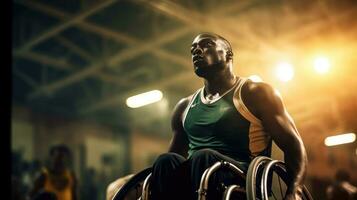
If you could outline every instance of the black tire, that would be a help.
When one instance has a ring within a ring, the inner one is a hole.
[[[135,175],[125,184],[119,189],[112,199],[113,200],[124,200],[125,197],[131,189],[135,188],[139,183],[144,181],[147,176],[152,172],[152,168],[151,167],[143,170]]]
[[[259,156],[255,158],[254,158],[252,162],[250,164],[248,168],[246,179],[246,190],[247,200],[256,200],[257,198],[257,186],[256,188],[257,182],[257,175],[262,173],[263,170],[266,163],[272,160],[271,158],[263,156]]]

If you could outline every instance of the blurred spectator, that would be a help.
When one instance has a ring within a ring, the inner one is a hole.
[[[335,182],[329,186],[328,187],[326,191],[328,200],[357,200],[357,188],[354,186],[350,184],[350,178],[349,173],[343,170],[338,170],[335,175]]]
[[[23,200],[25,199],[25,195],[27,191],[26,185],[22,182],[23,180],[23,173],[24,161],[23,161],[21,152],[12,152],[12,162],[11,179],[11,183],[12,189],[11,193],[12,197],[13,200]]]
[[[32,184],[30,167],[31,167],[29,162],[25,161],[23,161],[21,171],[21,183],[23,184],[24,190],[27,194],[27,190],[28,192]]]
[[[63,145],[58,145],[51,148],[49,153],[50,155],[49,166],[43,167],[38,176],[34,181],[34,185],[32,189],[29,194],[31,199],[33,199],[42,192],[48,192],[45,195],[49,192],[55,194],[57,200],[77,200],[76,179],[74,173],[70,170],[68,166],[71,153],[67,146]]]

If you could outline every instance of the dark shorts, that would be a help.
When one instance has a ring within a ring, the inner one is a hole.
[[[186,159],[180,155],[175,153],[166,153],[159,156],[153,166],[153,171],[152,175],[151,188],[153,199],[197,199],[197,193],[203,172],[209,167],[210,167],[215,163],[219,161],[227,161],[233,164],[245,172],[247,171],[249,163],[235,160],[214,150],[208,149],[203,149],[194,152],[190,158]],[[231,171],[223,169],[214,174],[209,183],[209,188],[208,195],[209,199],[221,199],[224,189],[223,184],[226,186],[234,184],[245,185],[244,181]]]

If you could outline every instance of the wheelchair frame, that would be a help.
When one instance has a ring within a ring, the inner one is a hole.
[[[231,170],[241,178],[246,181],[245,187],[234,185],[227,186],[223,195],[223,200],[229,200],[234,192],[245,192],[246,194],[247,200],[257,200],[257,186],[256,188],[257,178],[261,178],[260,185],[260,196],[262,200],[268,200],[268,181],[269,175],[276,172],[285,183],[288,179],[285,163],[281,161],[272,159],[264,156],[257,156],[250,164],[246,176],[243,171],[236,166],[229,162],[225,161],[216,162],[215,164],[205,170],[201,178],[200,186],[198,190],[198,200],[207,200],[208,183],[212,174],[221,169],[225,168]],[[149,200],[150,192],[149,190],[152,168],[147,168],[134,176],[116,192],[112,200],[124,200],[126,194],[137,185],[143,182],[142,192],[139,200]],[[303,184],[301,195],[302,199],[313,200],[312,196]],[[258,171],[263,169],[261,177],[258,177]]]

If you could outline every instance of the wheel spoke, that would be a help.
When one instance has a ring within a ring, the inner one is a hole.
[[[281,197],[284,198],[283,191],[282,193],[282,188],[280,178],[278,175],[279,188],[280,188]]]
[[[272,192],[273,198],[276,200],[277,200],[277,199],[273,191]]]

